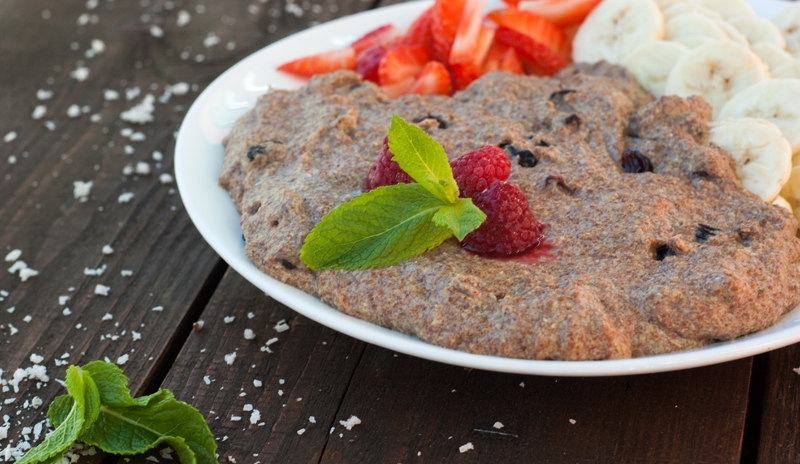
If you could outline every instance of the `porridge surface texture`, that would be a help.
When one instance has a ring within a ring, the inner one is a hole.
[[[787,210],[767,204],[744,189],[736,179],[729,155],[708,142],[707,124],[711,119],[711,108],[700,98],[665,97],[655,101],[621,68],[604,64],[569,67],[554,78],[521,77],[503,73],[490,73],[453,97],[409,96],[389,101],[377,87],[349,71],[319,76],[297,91],[273,90],[261,97],[254,108],[237,121],[225,143],[226,155],[219,183],[229,191],[240,213],[248,257],[267,274],[311,294],[347,314],[405,333],[435,345],[474,353],[533,359],[588,360],[636,357],[696,348],[765,329],[800,302],[800,242],[795,236],[797,222]],[[466,253],[453,238],[429,252],[391,267],[358,271],[326,270],[313,272],[298,260],[305,237],[326,212],[362,193],[370,166],[377,158],[394,113],[419,125],[443,146],[450,159],[486,145],[503,146],[512,161],[510,181],[522,188],[536,218],[547,225],[547,242],[555,248],[555,259],[543,258],[533,263],[493,260]],[[654,172],[626,173],[620,165],[626,149],[650,158]]]

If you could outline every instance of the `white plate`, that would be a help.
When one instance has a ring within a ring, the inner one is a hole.
[[[216,184],[225,152],[220,144],[236,119],[253,106],[256,98],[270,88],[297,88],[302,82],[276,71],[277,65],[299,56],[325,51],[344,45],[379,25],[392,23],[401,28],[407,27],[430,3],[426,1],[396,5],[346,17],[312,28],[279,41],[253,54],[226,71],[202,92],[188,112],[178,134],[175,157],[177,183],[187,212],[206,241],[237,272],[270,296],[307,317],[349,336],[402,353],[444,363],[493,371],[556,376],[605,376],[661,372],[708,365],[755,355],[800,341],[800,307],[784,316],[778,324],[763,332],[698,350],[664,355],[622,360],[572,362],[524,360],[472,354],[434,346],[416,339],[346,315],[303,292],[269,277],[254,266],[245,254],[239,215],[227,192]],[[751,1],[759,16],[770,17],[786,3],[774,0]],[[499,6],[499,0],[490,0],[490,9]]]

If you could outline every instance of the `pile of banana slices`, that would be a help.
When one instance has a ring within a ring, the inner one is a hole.
[[[701,96],[712,106],[714,118],[711,129],[711,142],[725,149],[734,158],[737,175],[744,187],[768,202],[786,207],[800,220],[800,58],[800,2],[790,3],[771,20],[759,18],[745,0],[604,0],[590,15],[577,32],[573,44],[573,61],[594,63],[603,60],[626,67],[644,88],[658,98],[664,95]]]

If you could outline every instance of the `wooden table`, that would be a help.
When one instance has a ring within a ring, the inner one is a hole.
[[[105,358],[122,363],[137,396],[165,386],[202,412],[218,441],[220,460],[241,463],[357,463],[478,462],[637,463],[800,462],[800,378],[792,369],[800,364],[800,345],[712,367],[653,375],[601,378],[556,378],[492,373],[438,364],[402,355],[346,337],[305,318],[269,298],[227,267],[198,234],[182,207],[175,186],[160,175],[172,172],[175,132],[197,93],[231,65],[267,44],[316,23],[384,5],[373,0],[309,1],[241,0],[5,0],[0,3],[0,137],[15,131],[0,142],[0,258],[15,248],[39,275],[22,282],[18,276],[0,271],[0,366],[7,381],[18,367],[30,367],[32,353],[43,357],[51,379],[62,378],[67,362],[77,364]],[[9,438],[0,440],[0,450],[17,443],[23,428],[42,420],[48,403],[64,389],[53,380],[39,387],[34,381],[22,381],[20,392],[3,392],[0,414],[10,416]],[[169,84],[190,83],[190,93],[155,104],[154,122],[140,126],[124,123],[118,116],[150,93],[160,98]],[[74,181],[94,182],[86,202],[73,198]],[[126,173],[137,162],[148,162],[153,174]],[[363,423],[348,430],[339,422],[355,414]],[[261,422],[251,426],[247,404],[260,411]],[[118,457],[82,457],[81,462],[118,462]],[[71,76],[81,66],[90,71],[83,82]],[[45,401],[41,408],[23,407],[36,396]],[[283,319],[291,329],[280,333],[272,328]],[[128,101],[125,90],[139,87],[141,94]],[[38,89],[52,90],[52,98],[39,100]],[[98,284],[110,287],[107,297],[95,293]],[[254,341],[243,338],[247,327],[256,333]],[[101,268],[102,275],[88,275],[83,271]],[[259,349],[276,336],[269,352]],[[126,192],[134,195],[126,204],[119,199]],[[460,453],[459,447],[468,443],[475,449]],[[197,320],[205,321],[202,330],[192,330]],[[153,160],[154,151],[163,153],[163,161]],[[111,101],[105,89],[120,93]],[[232,367],[224,359],[236,352]],[[144,134],[129,136],[125,128]],[[115,251],[104,255],[105,244]]]

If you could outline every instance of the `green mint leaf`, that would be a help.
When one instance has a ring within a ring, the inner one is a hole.
[[[54,432],[41,443],[32,449],[19,460],[18,464],[40,463],[49,464],[57,461],[56,457],[60,458],[73,443],[87,426],[97,418],[100,410],[100,404],[99,393],[96,386],[89,373],[76,366],[70,366],[66,373],[66,383],[71,399],[71,404],[64,417],[59,423]]]
[[[452,235],[449,228],[439,226],[432,221],[433,216],[448,203],[437,197],[420,184],[399,184],[375,189],[339,206],[324,216],[307,237],[300,254],[301,259],[310,269],[334,268],[355,270],[392,265],[420,254],[440,244]]]
[[[216,463],[216,443],[201,414],[190,405],[176,400],[169,390],[160,390],[156,393],[146,397],[145,403],[126,406],[101,405],[99,418],[78,439],[87,444],[95,446],[109,453],[125,455],[143,453],[165,442],[174,448],[183,464],[209,464]]]
[[[444,202],[452,204],[458,199],[459,191],[445,152],[441,145],[429,136],[420,128],[405,121],[397,115],[393,115],[388,135],[390,150],[393,154],[393,158],[407,174],[431,193]]]
[[[486,214],[473,204],[472,199],[468,198],[459,198],[455,204],[446,206],[440,209],[432,218],[433,222],[439,226],[448,227],[459,241],[462,241],[466,235],[479,227],[486,218]]]
[[[123,406],[146,405],[149,397],[132,398],[128,386],[128,379],[117,365],[101,361],[92,361],[81,368],[88,371],[98,388],[100,396],[101,403],[106,406]]]

